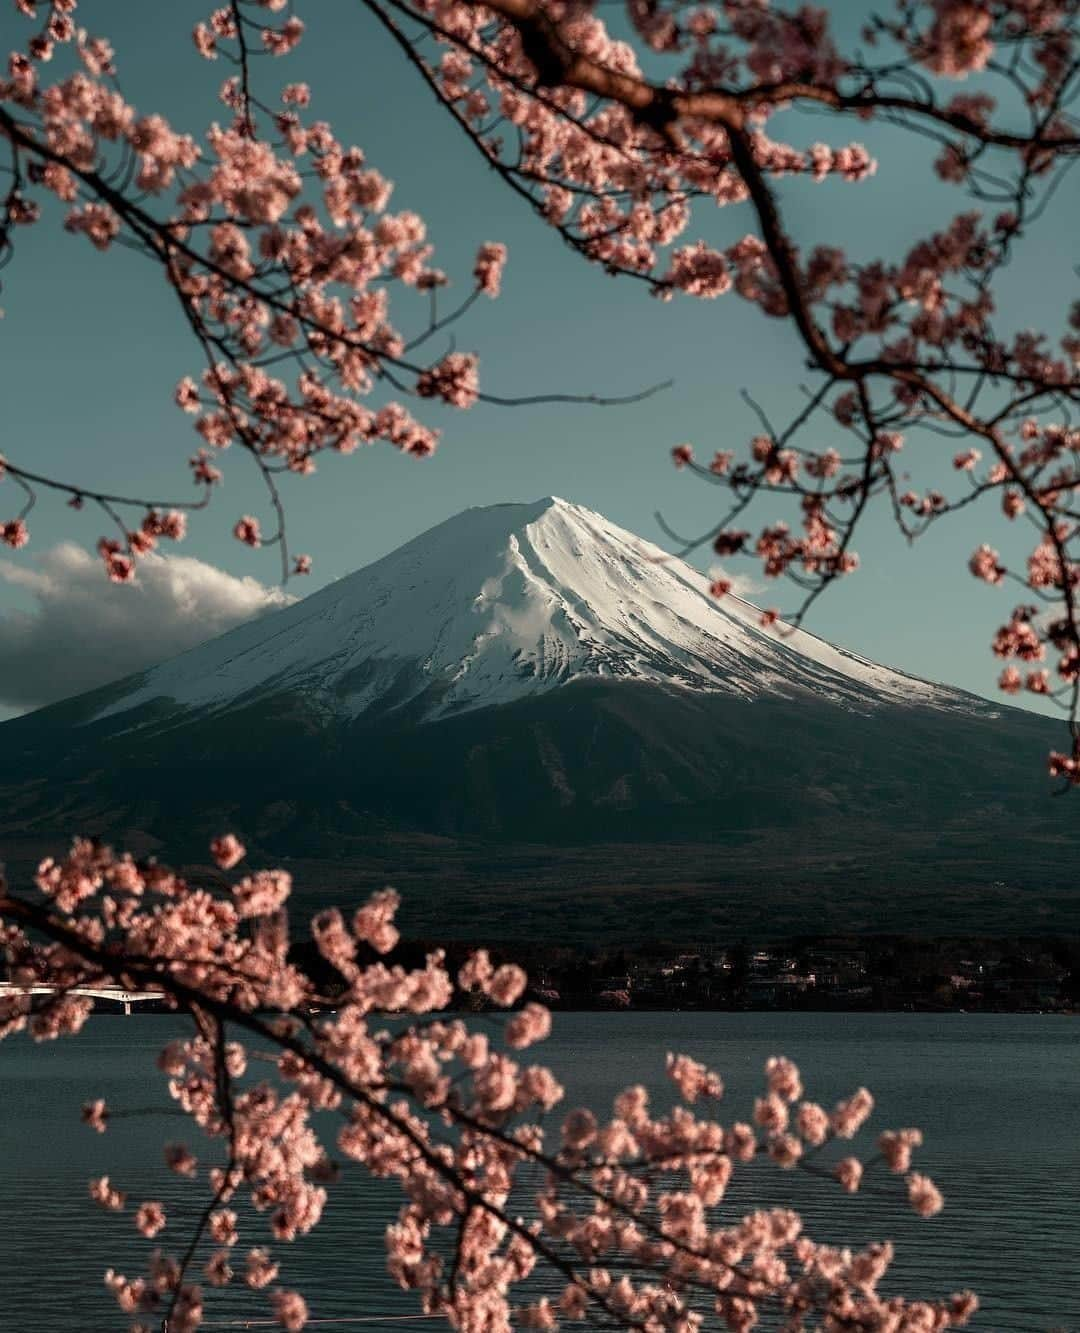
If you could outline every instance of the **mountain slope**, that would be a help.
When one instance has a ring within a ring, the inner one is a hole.
[[[719,603],[708,594],[708,580],[686,564],[582,507],[550,497],[532,504],[501,505],[466,511],[411,541],[380,561],[287,609],[241,627],[150,671],[97,714],[110,717],[164,697],[186,709],[220,711],[252,696],[300,688],[331,717],[355,719],[372,710],[412,706],[426,720],[513,701],[581,679],[610,678],[648,681],[743,698],[815,696],[862,708],[886,701],[967,710],[982,708],[974,698],[880,667],[801,632],[786,636],[759,628],[756,610],[733,596]]]
[[[76,829],[175,857],[202,859],[209,835],[235,827],[257,857],[288,858],[312,902],[392,881],[409,891],[407,922],[434,931],[478,932],[478,913],[504,934],[689,933],[777,929],[1080,930],[1080,902],[1071,890],[1079,846],[1073,802],[1050,800],[1041,764],[1057,733],[1054,723],[874,665],[803,633],[782,637],[758,627],[756,611],[732,598],[716,604],[698,573],[583,508],[548,500],[466,512],[299,604],[256,621],[145,673],[1,726],[0,837],[11,862],[24,865]]]

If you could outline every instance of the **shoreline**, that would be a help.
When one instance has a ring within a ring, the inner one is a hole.
[[[843,1008],[813,1007],[786,1008],[772,1007],[664,1007],[632,1006],[620,1007],[573,1005],[549,1006],[554,1017],[562,1015],[599,1014],[614,1016],[650,1014],[705,1014],[728,1015],[771,1014],[782,1016],[834,1015],[838,1017],[864,1016],[917,1017],[1016,1017],[1080,1018],[1080,1008],[1060,1009],[989,1009],[927,1008]],[[119,1009],[95,1009],[91,1018],[175,1017],[175,1011],[163,1007],[133,1006],[130,1015]],[[439,1012],[443,1015],[467,1018],[505,1018],[516,1010],[477,1009],[466,1006],[457,1006]],[[337,1014],[336,1008],[325,1007],[310,1010],[312,1016]],[[388,1019],[405,1017],[396,1011],[378,1015]]]

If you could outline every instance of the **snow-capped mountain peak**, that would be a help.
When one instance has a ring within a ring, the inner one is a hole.
[[[286,609],[264,616],[138,676],[96,716],[124,713],[151,700],[170,699],[183,709],[216,711],[256,697],[297,690],[322,711],[346,718],[414,703],[426,720],[509,702],[585,679],[628,679],[744,698],[817,696],[861,710],[885,703],[908,703],[969,711],[973,697],[878,666],[804,632],[761,628],[757,609],[731,595],[719,601],[709,595],[707,579],[689,565],[581,506],[548,496],[538,502],[469,509],[417,537],[389,555]]]

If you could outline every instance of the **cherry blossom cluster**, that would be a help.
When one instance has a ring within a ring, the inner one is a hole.
[[[384,889],[350,914],[334,906],[315,915],[309,932],[322,966],[306,971],[290,959],[289,874],[280,870],[245,870],[246,849],[228,834],[210,848],[220,872],[212,886],[195,886],[164,866],[79,838],[64,857],[41,862],[34,897],[0,885],[0,941],[11,983],[56,987],[40,1009],[10,995],[0,1001],[0,1037],[26,1030],[39,1042],[79,1032],[94,1006],[72,989],[106,982],[152,990],[191,1021],[190,1035],[169,1040],[156,1059],[169,1096],[190,1123],[191,1140],[164,1144],[164,1167],[204,1195],[193,1237],[157,1198],[137,1198],[107,1175],[89,1181],[90,1200],[154,1242],[142,1274],[106,1273],[106,1283],[135,1333],[158,1327],[193,1333],[219,1289],[240,1284],[269,1301],[269,1317],[288,1330],[302,1330],[310,1317],[306,1297],[279,1282],[282,1248],[315,1228],[344,1163],[400,1184],[404,1201],[386,1232],[388,1274],[417,1295],[423,1310],[468,1331],[600,1323],[690,1333],[714,1315],[730,1330],[748,1330],[768,1316],[829,1329],[939,1331],[966,1323],[978,1305],[970,1291],[930,1302],[878,1294],[894,1252],[888,1242],[854,1250],[813,1240],[791,1208],[735,1213],[724,1202],[733,1174],[750,1168],[810,1169],[844,1194],[864,1189],[872,1172],[897,1177],[911,1209],[926,1218],[942,1209],[941,1193],[911,1162],[923,1138],[917,1129],[885,1130],[867,1155],[850,1151],[875,1105],[862,1087],[829,1108],[808,1098],[799,1069],[785,1057],[769,1058],[749,1118],[719,1117],[725,1090],[720,1074],[684,1053],[667,1056],[670,1093],[654,1100],[643,1085],[626,1088],[606,1116],[584,1108],[561,1112],[564,1090],[548,1068],[522,1055],[550,1034],[551,1018],[520,968],[478,951],[452,976],[440,950],[412,969],[395,962],[397,893]],[[471,1027],[450,1010],[455,999],[471,996],[469,1007],[509,1011],[501,1034]],[[87,1099],[82,1119],[94,1133],[120,1132],[102,1098]],[[555,1280],[558,1298],[529,1296],[529,1279],[540,1271]],[[338,978],[331,1007],[326,975]]]
[[[699,465],[689,444],[673,449],[674,462],[727,489],[731,506],[706,537],[685,540],[685,553],[710,539],[720,554],[756,556],[768,578],[785,576],[804,594],[794,624],[829,583],[859,566],[852,541],[872,502],[880,502],[909,539],[976,500],[996,500],[1006,521],[1030,523],[1034,537],[1026,569],[1013,572],[988,543],[971,559],[972,572],[995,583],[1015,577],[1048,607],[1023,621],[1056,656],[1053,669],[1005,670],[1001,684],[1052,698],[1068,711],[1073,728],[1072,753],[1050,756],[1051,773],[1080,782],[1077,579],[1078,466],[1072,410],[1080,396],[1080,304],[1046,311],[1059,333],[1011,329],[998,308],[998,279],[1080,150],[1075,104],[1080,48],[1077,8],[1063,0],[1035,6],[1028,1],[910,0],[865,23],[862,55],[840,53],[824,11],[737,0],[703,6],[672,0],[630,0],[626,15],[649,56],[608,28],[598,7],[547,0],[411,0],[408,11],[444,51],[436,60],[417,45],[413,61],[486,157],[579,252],[615,273],[642,279],[660,298],[738,295],[771,317],[792,321],[822,382],[796,417],[779,427],[754,403],[764,431],[750,440],[743,461],[727,448]],[[856,259],[835,246],[801,247],[788,231],[776,180],[789,175],[866,181],[875,165],[859,144],[792,146],[771,136],[771,122],[791,108],[828,109],[834,121],[886,121],[936,144],[928,167],[947,183],[963,187],[973,203],[892,258]],[[903,470],[906,439],[957,439],[960,488],[945,483],[915,491]],[[714,207],[748,203],[755,229],[724,248],[686,233]],[[798,520],[769,516],[755,531],[745,525],[745,513],[759,495],[794,503]],[[399,6],[373,1],[371,7],[400,38]],[[1007,658],[1009,633],[1003,627],[993,650]],[[801,443],[811,431],[825,437],[820,445]]]
[[[697,242],[673,252],[666,268],[665,255],[690,224],[694,200],[709,200],[721,206],[745,202],[749,188],[737,166],[726,129],[708,116],[680,115],[677,144],[666,132],[657,108],[642,116],[638,104],[624,105],[616,98],[590,101],[607,77],[643,83],[640,65],[632,45],[613,37],[592,6],[518,2],[485,6],[453,0],[417,0],[407,8],[446,49],[437,59],[415,56],[424,77],[493,163],[529,195],[539,213],[556,225],[576,250],[614,271],[646,277],[660,296],[679,290],[716,297],[732,285],[724,254]],[[770,109],[763,100],[747,141],[756,167],[772,178],[801,173],[819,182],[832,174],[853,182],[872,174],[875,164],[858,142],[834,148],[818,142],[804,149],[771,140],[762,127]],[[728,56],[710,51],[718,20],[708,9],[694,8],[693,56],[677,77],[689,88],[732,74],[736,66]],[[761,60],[773,46],[775,21],[757,4],[726,7],[762,15],[753,38],[744,20],[739,38],[753,43],[750,65],[757,78],[777,78],[775,60]],[[798,68],[837,76],[843,67],[823,29],[817,54],[806,52]],[[580,87],[560,86],[564,72],[581,53],[598,77]],[[371,6],[388,27],[397,26],[391,7]],[[641,5],[629,5],[630,15],[640,31]],[[551,39],[545,52],[534,38],[539,34]],[[658,49],[676,50],[674,41]]]
[[[998,308],[998,279],[1080,150],[1074,107],[1080,63],[1080,16],[1067,0],[1035,5],[1028,0],[906,0],[889,13],[867,16],[861,54],[840,52],[825,11],[743,0],[702,5],[673,0],[629,0],[629,28],[614,36],[599,6],[550,0],[411,0],[389,6],[370,0],[369,7],[411,53],[414,64],[491,165],[584,257],[645,283],[659,298],[739,296],[770,317],[792,321],[822,382],[793,420],[776,427],[755,403],[763,432],[751,438],[741,461],[727,448],[699,464],[689,444],[673,449],[674,461],[730,492],[731,505],[707,535],[683,541],[684,554],[710,539],[720,554],[756,557],[768,578],[786,577],[803,595],[794,624],[829,583],[859,567],[852,540],[874,501],[881,503],[909,539],[976,500],[996,500],[1005,519],[1031,524],[1034,544],[1020,582],[1049,607],[1025,621],[1056,656],[1054,669],[1005,670],[1001,687],[1049,696],[1066,708],[1073,726],[1072,753],[1050,757],[1051,772],[1080,782],[1077,577],[1078,469],[1072,410],[1080,396],[1080,305],[1047,309],[1059,333],[1011,329]],[[802,247],[788,232],[776,180],[788,176],[866,181],[876,165],[859,143],[791,145],[771,133],[776,118],[792,109],[828,110],[834,123],[886,121],[930,142],[929,171],[966,191],[972,203],[893,258],[856,259],[833,245]],[[957,439],[960,488],[941,482],[920,492],[908,482],[902,446],[914,437]],[[754,229],[722,248],[689,233],[716,206],[747,204]],[[970,562],[975,575],[998,583],[1015,575],[987,543]],[[770,516],[753,531],[745,513],[760,495],[790,502],[798,518]],[[404,11],[436,45],[411,42]]]
[[[17,229],[40,221],[58,200],[65,228],[103,253],[121,242],[156,262],[175,295],[203,362],[201,372],[179,380],[176,405],[193,416],[200,443],[190,462],[200,500],[169,508],[166,519],[149,518],[133,531],[121,516],[139,502],[34,474],[15,459],[5,469],[24,494],[23,510],[0,524],[0,542],[19,550],[29,538],[26,516],[41,485],[65,492],[74,506],[96,501],[117,530],[98,546],[111,580],[133,579],[137,561],[159,537],[183,535],[180,509],[200,508],[222,478],[220,457],[233,444],[252,458],[266,486],[277,527],[268,533],[246,517],[236,524],[236,536],[248,545],[280,545],[283,574],[309,572],[310,557],[288,558],[277,476],[310,474],[323,451],[345,454],[381,440],[416,458],[431,454],[439,437],[390,394],[432,396],[460,407],[471,406],[478,394],[477,359],[457,354],[418,363],[410,355],[480,295],[498,295],[506,248],[491,242],[479,248],[471,297],[439,319],[435,296],[449,281],[433,263],[425,223],[414,211],[391,209],[392,185],[356,147],[341,143],[328,123],[310,116],[311,92],[305,84],[286,84],[276,106],[261,101],[251,82],[251,66],[256,55],[283,56],[300,41],[305,23],[276,0],[233,0],[194,28],[194,50],[208,61],[221,58],[236,70],[220,87],[225,123],[212,123],[201,138],[175,129],[159,113],[139,111],[121,93],[112,45],[76,25],[76,0],[17,1],[29,23],[24,44],[10,53],[0,81],[0,142],[8,146],[7,193],[0,211],[0,257],[9,257]],[[418,293],[430,314],[409,339],[391,317],[393,290]],[[367,402],[378,390],[381,406]]]

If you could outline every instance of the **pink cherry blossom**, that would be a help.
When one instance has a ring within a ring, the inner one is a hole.
[[[108,1107],[103,1099],[98,1098],[84,1104],[82,1111],[82,1121],[97,1133],[104,1133],[106,1129],[109,1115]]]
[[[194,1176],[197,1169],[197,1160],[186,1146],[181,1144],[167,1144],[164,1153],[166,1162],[170,1169],[180,1175],[189,1177]]]
[[[148,1238],[153,1238],[166,1226],[166,1217],[164,1207],[157,1201],[148,1201],[139,1206],[134,1217],[135,1225],[142,1234]]]
[[[770,1057],[766,1064],[766,1079],[770,1092],[789,1102],[797,1101],[802,1095],[803,1088],[798,1069],[793,1062],[784,1057]]]
[[[475,355],[455,352],[449,354],[441,361],[418,377],[415,390],[419,396],[427,398],[438,397],[448,404],[462,409],[471,407],[478,398],[478,360]]]
[[[135,573],[135,563],[129,550],[125,552],[117,541],[103,538],[98,543],[98,552],[104,563],[110,582],[125,583],[133,580]]]
[[[921,1217],[929,1217],[939,1213],[944,1205],[942,1194],[927,1176],[913,1172],[907,1176],[908,1197],[914,1211]]]
[[[474,268],[474,275],[479,290],[493,299],[499,295],[503,270],[507,257],[507,248],[503,243],[490,242],[482,245],[478,251]]]
[[[874,1099],[866,1088],[859,1088],[851,1097],[837,1103],[831,1116],[832,1131],[838,1137],[848,1139],[853,1138],[868,1118],[874,1107]]]
[[[267,915],[280,908],[291,892],[291,877],[288,872],[280,870],[258,872],[241,880],[232,887],[239,917],[253,917]]]
[[[297,1291],[278,1291],[273,1294],[272,1299],[274,1314],[279,1324],[291,1333],[297,1333],[306,1327],[309,1316],[308,1307],[302,1296]]]
[[[562,1132],[563,1140],[567,1147],[577,1151],[584,1149],[595,1139],[597,1131],[597,1121],[591,1112],[582,1109],[573,1112],[564,1120]]]
[[[261,536],[260,525],[257,519],[251,516],[242,516],[234,526],[233,533],[236,539],[249,546],[256,547],[261,544]]]
[[[692,1105],[700,1097],[720,1098],[723,1094],[723,1083],[719,1076],[702,1064],[693,1060],[688,1056],[668,1053],[666,1066],[668,1077],[675,1083],[683,1100]]]
[[[1004,579],[1005,570],[1000,562],[1000,558],[997,552],[988,546],[982,544],[973,555],[969,563],[971,571],[976,577],[992,584],[1000,583]]]
[[[885,1131],[879,1136],[878,1146],[891,1171],[898,1174],[905,1174],[910,1168],[912,1150],[922,1144],[923,1138],[921,1131],[917,1129],[904,1129],[896,1131]]]
[[[248,1252],[246,1259],[246,1266],[245,1279],[247,1285],[255,1289],[260,1289],[265,1287],[275,1280],[278,1273],[278,1265],[271,1260],[268,1253],[264,1248],[257,1247]]]
[[[766,1096],[755,1099],[753,1121],[771,1135],[777,1135],[786,1130],[789,1122],[789,1111],[784,1099],[774,1093],[770,1093]]]
[[[793,1169],[797,1164],[803,1153],[803,1147],[801,1141],[793,1134],[780,1134],[771,1140],[768,1147],[769,1156],[783,1169]]]
[[[236,1246],[238,1240],[236,1211],[229,1209],[220,1209],[210,1213],[208,1227],[209,1234],[216,1244],[228,1247]]]
[[[399,895],[392,889],[385,889],[371,896],[366,904],[357,911],[353,918],[352,929],[356,938],[369,944],[379,953],[389,953],[395,946],[400,935],[393,923],[400,901]]]
[[[123,1209],[126,1201],[126,1195],[111,1185],[108,1175],[89,1181],[89,1189],[90,1197],[103,1208],[112,1211],[119,1211]]]
[[[506,964],[495,970],[486,988],[487,992],[496,1004],[505,1007],[513,1005],[525,990],[527,978],[522,968],[514,964]]]
[[[796,1125],[799,1135],[811,1146],[820,1146],[828,1136],[830,1129],[830,1123],[828,1115],[822,1107],[815,1103],[804,1102],[799,1106],[796,1118]]]
[[[246,857],[246,848],[233,834],[229,833],[214,839],[211,844],[211,853],[217,865],[224,870],[230,870]]]
[[[551,1018],[550,1011],[542,1005],[531,1002],[520,1011],[512,1016],[506,1025],[506,1039],[508,1044],[518,1050],[545,1039],[551,1032]]]
[[[844,1190],[849,1193],[857,1193],[863,1174],[863,1165],[857,1158],[849,1156],[838,1162],[834,1169],[834,1174]]]
[[[13,549],[20,549],[29,542],[29,531],[24,519],[15,519],[4,522],[0,527],[0,541]]]
[[[228,1250],[218,1250],[211,1255],[204,1266],[203,1273],[207,1281],[211,1287],[220,1288],[230,1284],[235,1274],[230,1262],[230,1255]]]
[[[223,864],[206,887],[186,881],[158,861],[140,862],[90,840],[77,840],[66,857],[43,860],[36,877],[46,907],[37,910],[6,888],[0,891],[0,937],[29,972],[68,988],[113,972],[127,985],[153,984],[193,1026],[164,1044],[156,1063],[176,1107],[204,1137],[228,1150],[200,1179],[194,1155],[180,1143],[165,1146],[165,1164],[204,1191],[201,1227],[213,1251],[199,1259],[205,1289],[191,1280],[189,1259],[153,1249],[140,1277],[106,1276],[119,1308],[134,1315],[166,1300],[170,1325],[196,1329],[209,1303],[240,1274],[250,1290],[269,1289],[272,1314],[285,1327],[303,1327],[309,1318],[303,1296],[278,1285],[279,1256],[259,1243],[235,1258],[242,1232],[279,1246],[318,1226],[342,1166],[352,1164],[401,1187],[401,1207],[386,1232],[388,1269],[433,1312],[508,1328],[512,1317],[543,1328],[570,1312],[690,1323],[720,1304],[728,1321],[747,1327],[756,1301],[802,1302],[821,1315],[872,1294],[892,1255],[886,1244],[850,1255],[809,1239],[798,1214],[781,1206],[735,1219],[721,1210],[734,1174],[760,1157],[786,1172],[804,1168],[808,1149],[856,1132],[873,1108],[869,1092],[859,1089],[828,1116],[817,1102],[801,1101],[804,1077],[789,1059],[770,1058],[753,1125],[714,1120],[723,1087],[719,1074],[686,1055],[669,1055],[666,1069],[680,1096],[670,1112],[652,1112],[646,1088],[636,1084],[616,1096],[609,1119],[586,1107],[570,1108],[548,1138],[540,1118],[562,1102],[563,1088],[544,1065],[521,1063],[511,1055],[547,1038],[552,1015],[534,1000],[508,1015],[502,1028],[473,1033],[464,1019],[446,1012],[454,992],[441,950],[409,969],[371,954],[395,947],[398,894],[383,889],[347,919],[337,907],[318,912],[310,928],[318,951],[342,979],[332,998],[291,958],[287,873],[259,868],[226,886]],[[521,969],[479,950],[460,968],[463,989],[502,1007],[517,1003],[528,982]],[[940,1195],[926,1178],[907,1171],[918,1130],[882,1133],[880,1151],[905,1181],[910,1205],[927,1217],[941,1207]],[[44,1036],[77,1031],[88,1010],[62,994],[33,1016],[17,1010],[0,1034],[36,1025]],[[563,1283],[560,1302],[522,1306],[519,1285],[545,1264]],[[525,1225],[507,1207],[519,1168],[537,1169],[536,1221]],[[167,1223],[162,1204],[148,1200],[133,1212],[136,1228],[152,1240]],[[975,1307],[963,1292],[954,1302],[927,1305],[940,1329],[961,1320]],[[108,1212],[124,1210],[125,1194],[103,1176],[90,1184],[91,1197]],[[472,1274],[447,1287],[441,1260],[449,1243]],[[858,1188],[862,1167],[850,1157],[834,1169],[844,1191]],[[233,860],[235,834],[215,840],[218,862]],[[588,1269],[561,1267],[552,1245],[579,1256]],[[89,1102],[83,1118],[98,1128],[106,1115],[102,1102]],[[262,1078],[257,1063],[270,1060],[274,1079]],[[18,923],[32,910],[33,940]],[[883,1307],[890,1319],[909,1305]]]

